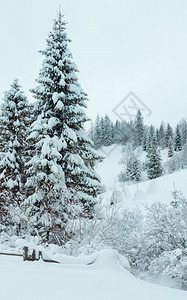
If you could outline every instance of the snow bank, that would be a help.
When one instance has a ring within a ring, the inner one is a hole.
[[[89,265],[89,266],[93,265],[98,268],[110,268],[115,266],[116,268],[120,266],[128,270],[130,270],[130,265],[127,259],[118,253],[118,251],[110,249],[103,249],[105,250],[98,251],[90,255],[87,255],[83,254],[83,253],[76,257],[74,256],[70,256],[63,254],[57,254],[52,256],[48,254],[47,254],[51,259],[56,260],[62,264],[67,265]]]
[[[145,192],[144,194],[144,191],[138,188],[134,196],[133,201],[140,201],[144,200],[145,201],[147,197],[146,194]]]
[[[27,241],[24,239],[20,239],[14,240],[14,248],[6,245],[5,249],[7,250],[2,252],[13,253],[23,253],[23,247],[26,246],[28,247],[28,254],[31,256],[34,248],[36,251],[36,256],[39,251],[43,252],[42,253],[43,259],[48,260],[52,260],[57,261],[61,264],[66,265],[89,265],[89,266],[93,265],[98,268],[109,268],[122,266],[122,267],[130,271],[130,265],[127,259],[118,253],[118,251],[110,249],[105,249],[94,253],[90,255],[81,254],[78,256],[71,256],[60,253],[62,248],[58,246],[54,245],[50,245],[50,249],[45,248],[41,245],[38,245],[39,241],[38,237],[33,237],[32,241]]]
[[[130,265],[127,259],[118,253],[118,251],[110,249],[104,249],[93,255],[94,260],[93,261],[91,264],[98,268],[106,268],[104,269],[111,268],[119,268],[119,266],[121,266],[126,269],[129,270],[130,270]]]
[[[151,180],[147,190],[147,194],[150,194],[155,193],[160,191],[160,189],[159,185],[158,180],[154,180],[156,179],[152,180]]]
[[[102,299],[113,300],[115,299],[120,300],[128,299],[135,300],[156,300],[160,299],[169,300],[186,300],[187,292],[168,288],[162,286],[154,285],[136,278],[129,271],[117,266],[115,253],[111,250],[104,250],[96,254],[96,261],[91,265],[78,265],[50,264],[42,262],[23,262],[20,258],[0,257],[0,265],[1,299],[6,300],[14,299],[15,300],[43,300],[57,300],[61,299],[74,300],[104,300]]]

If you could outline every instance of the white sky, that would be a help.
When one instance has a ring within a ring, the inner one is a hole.
[[[42,56],[37,51],[45,49],[45,42],[60,4],[65,19],[68,23],[67,28],[68,35],[72,40],[70,48],[73,54],[74,60],[78,66],[80,71],[79,77],[81,85],[88,94],[90,100],[88,104],[87,115],[94,119],[97,113],[103,114],[107,113],[111,118],[115,118],[113,108],[132,90],[152,111],[152,115],[144,120],[148,123],[159,124],[161,120],[169,121],[173,125],[187,114],[186,102],[187,94],[187,0],[181,0],[70,0],[61,1],[53,0],[0,0],[0,77],[1,81],[0,88],[0,99],[4,98],[2,93],[7,90],[15,77],[19,78],[20,82],[26,95],[31,100],[32,96],[28,89],[35,86],[35,79],[38,75],[42,60]]]

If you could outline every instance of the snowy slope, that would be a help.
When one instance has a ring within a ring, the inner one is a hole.
[[[128,299],[135,300],[158,300],[162,299],[167,300],[186,300],[187,292],[168,288],[162,286],[154,285],[136,278],[127,270],[122,267],[117,260],[116,255],[114,251],[101,251],[92,265],[84,265],[80,263],[75,265],[69,264],[50,264],[42,262],[23,262],[19,258],[0,256],[0,275],[1,299],[6,300],[58,300],[62,299],[69,300],[116,300]]]
[[[121,193],[122,202],[121,200],[119,205],[129,209],[133,208],[138,207],[143,209],[143,205],[147,204],[151,204],[157,201],[166,203],[170,203],[172,199],[172,193],[175,189],[182,192],[187,197],[187,169],[185,169],[172,174],[166,175],[150,181],[146,181],[138,184],[134,184],[129,186],[125,184],[118,189]],[[112,193],[112,191],[108,191],[103,194],[104,202],[109,204]]]
[[[97,151],[99,154],[104,157],[104,160],[98,164],[97,168],[97,172],[98,172],[102,180],[102,182],[106,187],[109,190],[114,188],[114,186],[119,186],[120,184],[118,178],[118,176],[121,170],[121,164],[120,166],[119,161],[121,158],[122,145],[113,145],[112,146],[106,147],[102,147],[102,149]]]
[[[135,184],[120,183],[118,179],[118,175],[122,168],[119,162],[121,158],[122,145],[106,147],[105,146],[104,150],[109,156],[105,155],[106,159],[98,165],[97,171],[100,175],[103,183],[106,187],[106,191],[103,196],[106,203],[110,203],[111,194],[114,189],[114,187],[121,192],[121,198],[124,200],[120,202],[120,206],[126,207],[130,209],[136,207],[143,208],[143,204],[145,205],[146,203],[151,204],[156,201],[168,203],[172,200],[172,191],[176,190],[181,191],[187,196],[187,169],[176,172],[168,175],[162,176],[156,179]],[[165,150],[161,152],[163,161],[167,159],[167,154]],[[99,154],[104,154],[101,149]],[[142,157],[145,158],[143,153]]]

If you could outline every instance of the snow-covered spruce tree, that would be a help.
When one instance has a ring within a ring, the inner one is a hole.
[[[27,164],[28,168],[27,174],[28,176],[26,184],[28,192],[28,196],[24,203],[24,206],[26,210],[29,221],[29,230],[31,234],[37,234],[41,236],[44,241],[53,242],[61,244],[65,241],[67,234],[65,229],[67,221],[67,204],[66,202],[67,192],[65,184],[64,173],[60,164],[62,157],[60,153],[61,149],[66,146],[63,135],[62,133],[60,137],[56,135],[56,129],[60,122],[58,118],[52,116],[53,111],[49,106],[47,111],[43,111],[38,117],[36,121],[31,124],[31,132],[27,140],[34,146],[31,153],[33,155]]]
[[[33,166],[32,174],[28,184],[32,185],[34,180],[35,186],[34,193],[29,198],[31,203],[33,203],[33,210],[30,206],[30,212],[39,217],[39,223],[42,220],[40,216],[42,209],[45,216],[47,206],[51,203],[48,216],[49,218],[52,213],[55,205],[57,214],[60,206],[62,213],[62,220],[64,217],[64,213],[71,215],[71,205],[81,205],[82,215],[87,217],[91,217],[94,211],[94,206],[96,202],[96,197],[101,190],[100,180],[94,169],[95,164],[100,158],[93,148],[93,143],[84,131],[84,124],[88,119],[83,110],[86,106],[85,102],[87,98],[78,81],[77,74],[78,70],[76,65],[72,60],[72,55],[68,48],[69,39],[67,38],[66,27],[62,14],[59,12],[47,39],[47,46],[45,50],[41,52],[44,57],[43,63],[37,80],[38,86],[32,90],[35,98],[37,99],[35,107],[39,114],[38,119],[33,125],[33,135],[31,132],[31,138],[37,139],[36,146],[36,153],[30,162]],[[68,191],[68,196],[69,206],[66,204],[63,186],[64,184],[64,180]],[[52,230],[53,224],[51,223],[48,231]],[[35,209],[39,209],[36,215]],[[44,221],[44,227],[48,226]],[[51,185],[51,180],[55,182]],[[54,191],[50,187],[54,187]],[[41,184],[38,184],[38,179]],[[50,194],[47,190],[50,189]]]
[[[91,139],[94,143],[94,140],[95,130],[93,121],[91,121],[90,129],[89,130],[88,135]]]
[[[182,138],[182,145],[186,144],[187,142],[187,121],[186,119],[182,119],[179,124]]]
[[[149,133],[147,147],[147,157],[148,157],[151,151],[152,147],[152,142],[154,137],[154,135],[156,139],[156,134],[155,129],[152,124],[149,129]]]
[[[9,91],[5,92],[4,98],[1,107],[0,128],[1,126],[0,164],[0,187],[1,222],[8,224],[17,225],[20,229],[21,223],[18,217],[14,220],[16,216],[15,210],[18,210],[22,203],[25,197],[25,193],[26,171],[25,164],[28,158],[26,143],[28,129],[29,119],[28,111],[29,112],[27,99],[23,93],[17,79],[13,81],[13,82]],[[15,215],[11,217],[11,211]],[[1,213],[3,209],[4,213]]]
[[[162,122],[158,130],[158,144],[163,150],[165,146],[165,126],[163,122]]]
[[[131,169],[129,173],[131,179],[137,182],[140,181],[141,177],[142,170],[140,160],[138,160],[138,159],[135,155],[134,158],[132,162],[131,163]]]
[[[125,134],[122,134],[121,122],[118,120],[117,119],[113,127],[113,142],[116,143],[120,143],[123,135]]]
[[[141,146],[143,142],[144,129],[143,118],[142,114],[140,110],[138,110],[135,120],[135,145],[137,146]]]
[[[94,140],[94,145],[95,149],[97,149],[101,147],[102,142],[101,135],[100,121],[100,117],[101,116],[97,115],[94,126],[94,137],[93,142]]]
[[[105,144],[105,134],[106,136],[105,132],[106,128],[105,127],[105,122],[104,117],[101,117],[100,122],[100,142],[101,146],[104,146]]]
[[[181,155],[182,168],[187,168],[187,142],[183,147]]]
[[[168,141],[168,157],[173,157],[174,153],[173,145],[173,141],[171,137],[170,137]]]
[[[157,144],[156,137],[155,134],[152,139],[151,144],[149,149],[148,158],[147,170],[148,178],[150,179],[154,179],[162,175],[163,171],[161,163],[161,159],[160,154],[157,148]]]
[[[180,127],[179,124],[177,124],[175,133],[174,146],[174,150],[177,151],[181,151],[182,149],[182,139],[180,131]]]
[[[170,138],[173,139],[173,130],[169,123],[167,123],[167,125],[165,135],[165,147],[168,147],[168,143]]]
[[[125,181],[132,180],[137,182],[140,181],[141,177],[142,170],[140,161],[138,158],[139,154],[134,150],[131,144],[127,144],[123,149],[122,158],[120,162],[123,166],[123,170],[121,172],[119,176],[119,180],[123,182]]]
[[[149,132],[147,127],[145,127],[144,130],[143,138],[142,145],[144,151],[147,151],[148,145]]]
[[[104,140],[103,142],[105,146],[109,146],[112,145],[113,139],[113,125],[110,119],[107,114],[106,114],[104,118]]]

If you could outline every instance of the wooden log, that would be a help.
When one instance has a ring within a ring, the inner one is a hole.
[[[15,256],[17,256],[22,257],[23,255],[22,254],[10,253],[6,253],[0,252],[0,255]]]
[[[43,259],[44,262],[51,263],[60,263],[58,261],[47,259]]]

